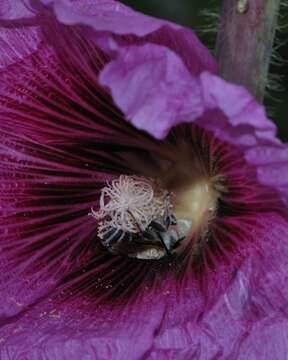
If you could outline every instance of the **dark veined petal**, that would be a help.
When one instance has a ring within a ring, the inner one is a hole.
[[[155,332],[163,316],[163,304],[153,308],[143,304],[143,311],[148,317],[139,324],[137,306],[129,318],[129,323],[120,321],[121,308],[114,315],[111,308],[95,312],[93,316],[85,310],[85,299],[80,288],[80,297],[75,296],[77,305],[71,304],[70,311],[59,320],[60,304],[50,302],[49,297],[53,293],[53,302],[60,293],[54,287],[73,272],[82,271],[83,265],[90,266],[87,259],[100,271],[103,257],[108,261],[103,263],[103,268],[119,259],[111,259],[97,250],[96,227],[95,221],[88,216],[92,206],[97,205],[99,192],[106,182],[124,171],[128,172],[121,157],[121,152],[133,152],[151,142],[123,121],[120,113],[113,105],[107,93],[97,85],[97,73],[106,61],[104,56],[94,47],[79,39],[76,32],[72,37],[70,30],[62,34],[80,42],[70,42],[69,63],[59,63],[58,55],[44,42],[39,52],[12,66],[2,75],[1,102],[1,144],[0,148],[1,166],[1,273],[2,326],[6,325],[1,341],[6,343],[1,349],[1,359],[21,356],[73,358],[79,359],[79,355],[102,358],[125,358],[131,351],[130,358],[139,358],[151,348]],[[77,307],[87,314],[86,321],[79,312],[79,321],[84,327],[74,327]],[[25,342],[21,334],[12,339],[9,335],[14,334],[24,328],[26,333]],[[9,324],[16,325],[19,330],[12,331]],[[84,57],[79,57],[79,51],[86,49]],[[46,313],[46,305],[54,307]],[[35,332],[36,318],[40,321]],[[49,303],[41,303],[45,297]],[[96,272],[92,268],[91,275]],[[70,321],[74,324],[66,326]]]

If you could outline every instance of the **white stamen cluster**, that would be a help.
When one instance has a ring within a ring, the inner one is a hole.
[[[121,175],[119,178],[114,180],[101,190],[98,212],[92,208],[91,215],[98,220],[102,220],[99,224],[98,231],[98,235],[101,239],[107,231],[112,228],[120,229],[126,232],[137,233],[145,231],[153,219],[162,219],[165,215],[167,216],[172,206],[170,193],[166,190],[161,189],[157,183],[151,179],[135,176]]]

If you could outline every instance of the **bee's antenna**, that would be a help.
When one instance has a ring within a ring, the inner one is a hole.
[[[157,233],[158,236],[161,242],[161,243],[165,250],[168,256],[171,256],[172,255],[170,251],[166,245],[160,233]]]

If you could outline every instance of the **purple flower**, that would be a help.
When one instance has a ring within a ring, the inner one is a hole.
[[[1,80],[0,85],[0,153],[1,157],[0,192],[1,217],[0,222],[1,318],[0,359],[191,359],[284,359],[287,352],[287,244],[288,148],[276,138],[276,128],[266,116],[264,110],[244,88],[230,84],[218,77],[214,60],[192,32],[177,25],[145,16],[111,0],[67,1],[30,1],[29,5],[15,0],[1,0],[0,5]]]

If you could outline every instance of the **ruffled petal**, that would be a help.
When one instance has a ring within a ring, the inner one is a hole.
[[[234,135],[239,133],[239,139],[245,135],[250,136],[254,138],[252,145],[256,144],[259,140],[280,143],[276,138],[276,127],[271,120],[267,119],[264,108],[256,101],[246,89],[240,86],[229,83],[215,75],[204,72],[200,76],[205,107],[209,111],[210,109],[222,112],[225,117],[224,123],[219,123],[213,119],[213,112],[211,118],[209,125],[207,121],[204,125],[215,131],[219,137],[232,143],[237,144],[237,136]],[[201,127],[201,118],[198,122]],[[242,145],[240,140],[239,145]]]
[[[198,74],[205,70],[215,71],[216,67],[213,59],[194,34],[189,30],[173,24],[145,16],[135,12],[115,1],[102,1],[90,3],[84,6],[78,2],[62,1],[44,1],[44,5],[51,5],[59,21],[69,25],[84,25],[83,34],[94,41],[103,51],[111,57],[100,76],[100,81],[112,91],[116,103],[136,128],[145,130],[157,138],[162,138],[166,136],[170,128],[181,122],[188,122],[203,114],[203,103],[198,82],[191,74]],[[156,87],[161,85],[161,97]],[[130,20],[134,26],[128,25]],[[144,56],[145,62],[140,60]],[[121,95],[125,92],[125,98]]]
[[[110,32],[121,35],[134,34],[141,37],[157,30],[167,22],[151,17],[150,17],[134,11],[117,1],[110,0],[97,0],[83,5],[81,1],[59,0],[42,0],[42,3],[46,5],[52,5],[56,16],[61,23],[68,25],[85,25],[91,27],[93,30],[103,32]],[[170,24],[177,29],[178,25]]]
[[[215,61],[207,49],[202,44],[197,37],[191,30],[172,23],[144,15],[130,9],[117,1],[109,0],[105,0],[89,1],[84,4],[79,0],[75,1],[65,0],[56,1],[52,0],[41,1],[44,5],[50,5],[53,9],[59,21],[67,25],[81,25],[85,27],[84,32],[89,39],[95,41],[95,43],[108,53],[116,55],[114,43],[117,42],[119,47],[124,47],[135,44],[140,45],[151,43],[165,46],[178,55],[183,61],[191,73],[195,74],[205,70],[212,72],[217,72],[217,67]]]
[[[163,304],[159,303],[152,306],[148,304],[132,308],[125,314],[103,308],[94,313],[89,312],[81,307],[81,303],[73,306],[65,305],[65,307],[58,306],[52,301],[45,302],[32,309],[21,318],[17,318],[2,331],[0,353],[1,359],[6,360],[22,358],[42,360],[47,359],[75,360],[84,359],[115,360],[126,359],[137,360],[149,353],[153,345],[154,335],[161,323],[165,309]]]
[[[281,333],[287,326],[287,298],[288,294],[287,287],[287,257],[288,253],[287,234],[287,221],[271,214],[266,216],[259,216],[257,222],[261,228],[255,226],[253,237],[258,249],[250,252],[239,267],[235,271],[229,286],[210,311],[201,313],[196,321],[189,319],[189,304],[193,306],[193,295],[184,306],[180,301],[173,309],[167,308],[167,316],[155,340],[153,349],[151,353],[151,359],[173,358],[194,359],[210,359],[215,358],[263,360],[276,359],[282,360],[287,351],[287,332]],[[172,314],[183,313],[183,321],[173,322],[173,316],[169,314],[170,310]]]
[[[137,13],[117,2],[107,0],[87,3],[84,7],[81,2],[57,1],[48,0],[41,3],[52,6],[59,21],[71,25],[81,24],[89,28],[87,35],[112,56],[113,60],[105,66],[100,76],[101,82],[110,89],[115,102],[135,127],[146,131],[157,138],[162,138],[166,136],[170,128],[182,122],[195,122],[204,129],[212,130],[217,137],[239,146],[243,150],[260,145],[281,146],[280,142],[276,137],[276,126],[266,118],[264,110],[244,88],[230,84],[204,70],[215,71],[215,66],[213,60],[192,32],[179,26]],[[285,175],[280,182],[275,168],[273,179],[265,180],[268,167],[259,169],[259,177],[265,184],[286,187]],[[194,76],[204,71],[198,79],[188,74],[186,67]],[[158,80],[161,90],[156,98]],[[164,49],[156,44],[163,45],[169,49]],[[146,63],[139,61],[144,56]],[[153,66],[153,77],[149,76],[151,72]],[[148,47],[151,54],[147,55]],[[173,72],[178,75],[173,78]],[[180,102],[181,96],[185,101]]]
[[[283,196],[287,199],[288,193],[288,174],[287,170],[288,166],[288,146],[282,143],[276,136],[276,132],[277,128],[273,122],[267,118],[263,106],[259,105],[246,89],[236,85],[230,84],[216,76],[208,73],[204,73],[200,76],[202,85],[204,101],[207,109],[209,109],[204,116],[197,119],[196,123],[205,128],[213,131],[214,134],[221,139],[236,145],[244,152],[247,161],[257,168],[259,182],[263,184],[278,189]]]
[[[201,89],[196,79],[191,75],[178,56],[170,50],[162,46],[156,45],[148,44],[140,47],[132,46],[119,50],[117,59],[109,63],[100,74],[100,82],[111,90],[114,101],[125,114],[127,119],[131,121],[136,128],[146,130],[155,137],[159,139],[164,138],[172,127],[182,122],[192,121],[200,116],[204,111]]]
[[[288,147],[285,143],[280,146],[273,146],[269,145],[258,146],[250,149],[246,151],[246,159],[253,165],[257,166],[258,176],[261,180],[261,182],[266,184],[270,186],[277,186],[288,200]]]
[[[128,47],[118,52],[118,57],[105,66],[100,75],[100,82],[110,89],[114,101],[136,128],[144,130],[157,139],[164,139],[173,126],[187,122],[195,123],[204,129],[212,131],[217,138],[237,146],[246,154],[246,159],[254,165],[259,165],[258,176],[261,183],[278,189],[287,197],[287,159],[282,155],[287,152],[288,147],[282,144],[276,136],[276,125],[267,118],[263,106],[259,105],[246,89],[240,86],[228,83],[217,76],[204,71],[199,77],[192,76],[174,53],[162,47],[154,45],[147,45],[140,47]],[[263,166],[252,153],[262,148],[269,148],[273,155],[273,164]]]
[[[0,17],[1,19],[10,20],[29,18],[34,15],[30,8],[24,2],[15,0],[2,0],[0,4]]]
[[[36,51],[40,44],[41,40],[41,36],[39,28],[36,21],[35,15],[30,8],[21,1],[13,0],[5,0],[0,2],[0,71],[5,69],[5,67],[23,59]]]

